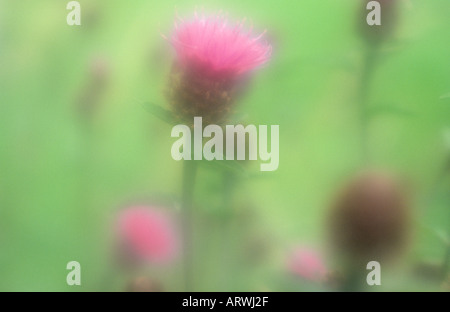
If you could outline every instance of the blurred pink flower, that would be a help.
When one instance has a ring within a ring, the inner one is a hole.
[[[154,262],[167,262],[173,259],[177,252],[178,242],[174,224],[169,215],[160,210],[153,207],[139,206],[135,206],[127,209],[121,212],[118,218],[117,230],[121,244],[127,254],[127,258],[143,260]]]
[[[320,281],[324,279],[326,275],[327,271],[324,263],[320,254],[314,249],[301,247],[297,247],[290,256],[288,260],[288,271],[293,274],[304,279],[312,281]]]
[[[190,21],[185,21],[178,17],[179,23],[175,22],[175,29],[174,33],[169,41],[173,44],[181,64],[199,68],[210,74],[218,73],[225,74],[232,76],[241,74],[253,69],[269,60],[271,53],[271,46],[261,40],[263,33],[258,36],[253,37],[251,33],[251,28],[247,31],[243,30],[245,20],[241,22],[237,22],[235,26],[230,26],[226,17],[220,14],[211,16],[197,15]]]

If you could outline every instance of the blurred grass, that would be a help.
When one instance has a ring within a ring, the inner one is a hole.
[[[168,44],[159,34],[170,32],[176,6],[181,15],[203,5],[197,1],[133,1],[82,1],[82,27],[69,27],[66,23],[65,1],[3,1],[0,7],[0,290],[78,290],[65,285],[66,262],[77,259],[82,265],[82,290],[95,290],[110,268],[108,227],[116,209],[126,202],[159,194],[176,197],[179,191],[180,165],[170,158],[170,127],[145,111],[141,102],[149,101],[165,105],[163,92],[171,57],[166,51]],[[268,39],[274,43],[274,59],[255,76],[252,89],[242,101],[239,110],[247,114],[249,124],[280,124],[280,167],[277,171],[249,181],[237,191],[236,201],[245,206],[252,205],[257,224],[247,230],[272,245],[270,260],[255,268],[235,267],[234,290],[272,289],[271,276],[281,271],[283,252],[290,244],[300,242],[323,244],[324,224],[327,209],[338,184],[354,170],[358,158],[356,100],[357,79],[361,64],[361,44],[355,34],[356,1],[283,1],[276,6],[270,1],[205,1],[205,8],[229,11],[231,16],[252,18],[256,28],[268,30]],[[422,1],[412,0],[403,6],[401,25],[396,39],[385,46],[386,57],[376,73],[370,94],[370,104],[400,108],[396,111],[380,112],[374,116],[370,139],[376,165],[399,171],[409,181],[417,199],[418,222],[413,258],[440,258],[443,251],[440,242],[423,227],[450,229],[448,177],[431,202],[423,200],[431,188],[445,158],[441,137],[442,127],[449,126],[450,100],[439,98],[450,91],[450,44],[448,40],[450,2],[445,0]],[[109,69],[107,87],[98,104],[98,110],[91,119],[78,115],[76,100],[90,78],[90,63],[99,58],[105,61]],[[206,239],[200,230],[215,228],[201,223],[198,228],[199,268],[205,273],[198,277],[201,290],[223,290],[211,276],[222,269],[215,264],[221,250],[220,233],[212,232]],[[214,191],[220,190],[220,177],[207,170],[201,170],[196,192],[199,211],[207,215],[214,213],[214,204],[220,201]],[[246,233],[231,230],[229,240],[238,244]],[[168,283],[177,289],[177,274],[174,270]],[[117,283],[109,286],[113,290],[121,288]]]

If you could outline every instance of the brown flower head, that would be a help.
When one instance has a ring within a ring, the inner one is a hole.
[[[367,4],[372,0],[362,0],[363,4],[361,9],[359,9],[358,20],[357,27],[358,25],[358,31],[362,36],[364,40],[371,44],[378,44],[386,40],[391,37],[395,30],[398,22],[399,13],[398,6],[398,0],[376,0],[380,3],[381,9],[381,25],[368,25],[366,18],[369,13],[369,10],[367,10]]]
[[[353,262],[366,263],[373,260],[379,261],[388,259],[403,247],[407,234],[409,213],[405,195],[397,182],[388,175],[376,172],[369,172],[361,174],[351,181],[337,201],[332,213],[331,223],[333,244],[344,257]]]

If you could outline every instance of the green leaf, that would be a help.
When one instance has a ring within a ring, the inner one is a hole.
[[[446,151],[450,151],[450,128],[446,128],[448,129],[444,129],[443,134],[443,139],[444,147]]]
[[[241,175],[246,176],[247,176],[246,168],[241,164],[237,161],[233,160],[214,160],[210,161],[206,160],[202,160],[201,163],[203,165],[210,168],[220,170],[229,170]]]
[[[152,114],[163,121],[168,122],[166,123],[174,124],[178,122],[178,120],[172,112],[156,104],[150,103],[151,102],[146,102],[143,104],[145,109]]]
[[[450,93],[449,93],[442,95],[440,98],[441,100],[450,99]]]
[[[381,115],[385,114],[388,115],[392,115],[402,117],[412,117],[416,115],[416,113],[412,111],[402,107],[394,105],[386,104],[379,104],[369,108],[368,111],[369,116]]]
[[[419,225],[432,235],[439,241],[443,244],[445,245],[450,244],[450,233],[449,233],[445,230],[441,228],[437,228],[424,224],[421,222],[419,222]]]
[[[447,233],[442,229],[434,229],[433,232],[436,237],[443,243],[447,245],[448,244],[450,244],[450,239]]]

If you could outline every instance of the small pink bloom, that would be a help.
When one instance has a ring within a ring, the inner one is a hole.
[[[177,237],[174,224],[170,216],[163,211],[152,207],[138,206],[126,209],[119,214],[117,228],[120,241],[124,250],[128,253],[127,258],[145,260],[153,262],[166,262],[173,259],[177,250]]]
[[[297,276],[307,280],[314,281],[319,281],[325,279],[326,272],[326,268],[320,255],[316,250],[308,248],[299,247],[295,249],[288,259],[288,268],[289,272]]]
[[[199,68],[211,74],[216,73],[224,73],[232,76],[241,74],[253,69],[263,64],[269,60],[271,52],[271,46],[265,42],[261,40],[264,33],[255,37],[251,35],[251,29],[247,31],[244,30],[244,21],[238,22],[233,26],[229,24],[227,18],[222,15],[210,16],[199,16],[195,13],[195,17],[191,20],[185,21],[179,18],[179,23],[175,22],[175,31],[170,40],[174,47],[181,64]]]

